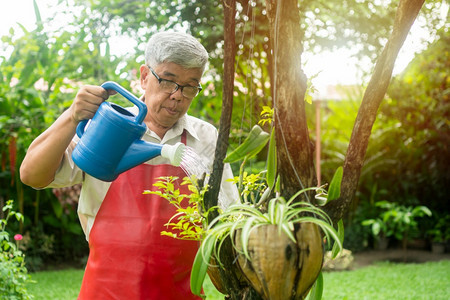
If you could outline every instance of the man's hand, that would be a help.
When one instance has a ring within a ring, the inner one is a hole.
[[[46,186],[53,181],[56,172],[59,167],[66,149],[71,142],[76,130],[78,123],[82,120],[92,118],[96,112],[101,103],[117,92],[112,90],[108,91],[99,86],[83,86],[78,92],[70,108],[63,113],[51,126],[34,140],[30,146],[20,168],[20,174],[22,182],[30,186],[37,188],[41,188]]]
[[[117,93],[115,91],[111,90],[108,91],[103,88],[99,86],[86,85],[80,88],[70,108],[69,109],[72,120],[76,123],[78,123],[83,120],[92,118],[102,102],[108,99],[110,95]]]

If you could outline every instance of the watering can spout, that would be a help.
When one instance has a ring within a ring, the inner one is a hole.
[[[174,145],[164,145],[147,142],[141,140],[133,142],[124,155],[118,165],[115,173],[118,174],[122,173],[138,165],[156,157],[159,156],[169,159],[171,164],[175,166],[179,166],[181,162],[185,147],[183,143],[178,143]]]

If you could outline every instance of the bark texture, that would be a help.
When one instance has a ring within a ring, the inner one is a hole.
[[[307,86],[307,79],[301,67],[301,55],[303,51],[301,36],[300,19],[298,0],[266,0],[267,14],[271,28],[270,32],[273,52],[274,76],[273,94],[274,98],[274,114],[276,135],[278,172],[281,177],[281,188],[283,196],[289,197],[301,189],[317,185],[313,160],[313,148],[309,137],[305,109],[305,94]]]
[[[234,77],[235,73],[235,24],[236,0],[223,0],[224,8],[224,65],[223,88],[223,95],[222,112],[220,120],[218,138],[216,145],[215,155],[213,165],[213,170],[209,182],[210,188],[204,196],[205,208],[207,210],[217,205],[224,164],[223,161],[225,157],[229,143],[228,141],[229,137],[233,104]],[[209,220],[213,219],[218,215],[216,210],[209,215]]]
[[[220,120],[218,140],[217,141],[212,173],[209,182],[210,188],[204,196],[205,208],[207,210],[217,205],[224,163],[223,162],[227,152],[230,129],[233,104],[234,77],[235,71],[235,24],[236,0],[224,0],[224,66],[223,89],[223,97],[222,112]],[[257,300],[261,299],[255,290],[249,286],[248,282],[245,280],[236,263],[236,259],[231,241],[228,239],[223,243],[220,260],[224,264],[222,268],[215,269],[211,268],[209,271],[214,277],[215,284],[219,286],[222,291],[228,294],[227,299],[252,299]],[[212,210],[207,217],[209,221],[213,220],[218,214],[217,210]]]
[[[313,147],[310,141],[306,119],[304,99],[307,79],[301,68],[302,38],[298,2],[297,0],[266,0],[267,14],[270,23],[273,54],[273,70],[274,82],[273,87],[276,137],[278,157],[278,172],[281,178],[283,196],[289,197],[302,188],[316,186],[316,179],[313,161]],[[341,218],[348,208],[356,191],[372,127],[375,120],[377,111],[389,85],[395,60],[408,32],[425,0],[400,0],[392,34],[377,63],[356,119],[344,165],[344,175],[341,186],[341,197],[326,206],[326,210],[335,222]],[[223,106],[213,172],[210,179],[211,188],[205,196],[205,204],[207,209],[217,205],[217,201],[224,159],[228,145],[228,138],[230,129],[233,94],[235,51],[234,21],[235,13],[235,0],[224,0],[225,22],[225,57]],[[225,266],[219,270],[221,281],[228,293],[228,299],[260,299],[265,292],[261,289],[259,294],[248,285],[236,263],[237,259],[230,240],[226,240],[222,248],[221,260]],[[299,279],[296,284],[299,288],[294,297],[298,296],[310,287],[309,282]],[[297,247],[294,252],[304,251],[300,242],[305,238],[297,236]],[[284,263],[289,265],[289,260]]]

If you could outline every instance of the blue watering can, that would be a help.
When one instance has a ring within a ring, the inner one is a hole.
[[[143,121],[147,113],[147,109],[146,105],[132,94],[116,83],[109,81],[101,85],[105,90],[115,90],[138,107],[139,111],[137,116],[120,106],[106,101],[102,103],[86,129],[86,126],[89,120],[83,120],[78,125],[76,131],[80,139],[72,154],[73,160],[78,167],[88,174],[98,179],[105,181],[112,181],[118,177],[118,175],[144,162],[161,155],[161,156],[169,159],[172,165],[176,166],[180,165],[185,147],[181,142],[174,145],[162,145],[143,141],[141,139],[147,128]]]

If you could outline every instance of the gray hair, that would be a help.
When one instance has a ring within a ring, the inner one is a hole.
[[[208,54],[206,50],[200,42],[192,36],[188,34],[179,32],[160,32],[151,36],[151,37],[147,44],[145,52],[145,61],[147,65],[154,67],[165,62],[172,62],[177,64],[186,69],[195,68],[200,68],[204,72],[208,59]]]

